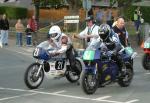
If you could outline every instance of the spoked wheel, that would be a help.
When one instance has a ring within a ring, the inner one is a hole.
[[[142,64],[145,70],[150,70],[150,54],[144,54],[142,60]]]
[[[80,73],[78,73],[75,71],[71,69],[70,68],[71,68],[70,66],[66,75],[67,80],[72,83],[77,82],[79,80],[80,76],[81,70],[82,72],[82,66],[80,62],[81,61],[76,60],[75,63],[77,68],[80,72]]]
[[[44,72],[42,68],[37,76],[37,74],[40,66],[40,64],[38,63],[34,63],[30,65],[27,69],[24,76],[24,80],[27,87],[31,89],[35,89],[39,87],[42,82],[44,78]]]
[[[131,84],[133,77],[134,74],[132,68],[130,67],[125,66],[127,65],[123,65],[123,69],[126,71],[123,71],[123,75],[119,78],[118,83],[121,87],[127,87]]]
[[[81,87],[86,94],[91,94],[95,93],[96,89],[97,90],[99,82],[98,81],[95,74],[85,71],[82,71],[81,76],[81,84],[80,82],[81,86]]]

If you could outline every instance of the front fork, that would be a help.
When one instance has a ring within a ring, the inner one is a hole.
[[[100,78],[99,77],[98,74],[99,76],[98,69],[98,64],[96,62],[95,66],[91,67],[87,66],[84,66],[87,68],[85,69],[84,70],[94,74],[95,76],[96,74],[96,79]]]
[[[38,77],[41,70],[43,66],[44,61],[42,60],[41,59],[40,64],[38,71],[36,75],[36,77]],[[39,62],[38,59],[36,62],[40,63]]]

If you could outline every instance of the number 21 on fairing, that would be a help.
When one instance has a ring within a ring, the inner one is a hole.
[[[38,56],[39,54],[39,48],[36,48],[33,54],[34,56]]]

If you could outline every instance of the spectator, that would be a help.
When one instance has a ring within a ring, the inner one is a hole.
[[[114,21],[112,25],[112,27],[116,26],[117,22],[118,21]]]
[[[21,19],[18,19],[18,20],[15,26],[16,32],[16,45],[21,46],[22,46],[23,42],[22,41],[22,37],[24,30],[24,26],[21,21]]]
[[[137,35],[139,30],[139,28],[141,23],[140,19],[141,21],[142,12],[141,14],[140,7],[136,7],[138,8],[134,11],[134,22],[136,30]]]
[[[38,38],[37,35],[38,27],[38,23],[35,18],[35,16],[31,16],[33,17],[28,21],[28,25],[29,23],[31,30],[32,28],[33,34],[32,36],[33,40],[34,41],[32,41],[34,46],[37,45],[38,41],[37,42]]]
[[[85,49],[89,44],[90,42],[97,39],[97,37],[99,37],[98,33],[99,25],[98,27],[95,23],[94,25],[94,20],[93,16],[88,17],[86,18],[87,24],[86,28],[81,32],[80,31],[79,35],[73,35],[73,38],[77,38],[82,39],[86,42],[85,43],[83,46]]]
[[[128,44],[128,33],[125,27],[125,23],[124,18],[120,17],[117,19],[116,25],[113,27],[114,32],[117,33],[121,43],[125,48]]]
[[[28,46],[32,46],[31,42],[32,40],[32,29],[31,29],[29,24],[28,23],[26,30],[25,29],[26,35],[26,45]]]
[[[103,24],[102,23],[104,17],[104,13],[99,7],[98,10],[96,13],[96,19],[97,25]]]
[[[88,12],[88,16],[94,16],[92,7]]]
[[[3,47],[3,45],[7,46],[8,44],[8,36],[9,24],[8,20],[5,13],[4,15],[3,13],[2,19],[0,21],[0,26],[1,34],[0,43],[1,45],[0,46]]]
[[[109,26],[112,27],[113,20],[111,8],[108,8],[106,14],[106,21]]]

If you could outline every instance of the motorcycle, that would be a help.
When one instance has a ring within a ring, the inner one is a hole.
[[[66,78],[69,82],[73,83],[78,81],[80,77],[80,74],[78,74],[73,70],[72,69],[69,63],[69,60],[67,59],[65,54],[63,55],[59,55],[55,56],[50,54],[48,51],[43,48],[39,47],[37,47],[33,52],[33,56],[36,60],[37,61],[28,66],[25,72],[24,79],[24,81],[27,87],[31,89],[35,89],[39,87],[43,81],[45,75],[50,77],[51,78],[59,78],[66,77]],[[81,60],[79,55],[76,55],[75,63],[77,68],[80,70],[82,70],[82,68],[83,62]]]
[[[80,82],[82,90],[87,94],[94,94],[98,87],[103,87],[111,83],[116,82],[122,87],[126,87],[129,86],[132,80],[134,74],[133,67],[133,59],[136,55],[136,52],[133,52],[133,50],[131,47],[127,47],[120,50],[118,54],[121,58],[122,64],[122,68],[120,72],[119,69],[119,68],[115,61],[112,59],[112,55],[110,51],[106,50],[101,47],[100,46],[100,42],[97,42],[97,43],[90,45],[86,49],[83,55],[83,59],[85,66],[82,71],[81,73]]]
[[[145,70],[150,70],[150,36],[144,43],[142,47],[144,52],[144,54],[142,60],[142,64]]]

